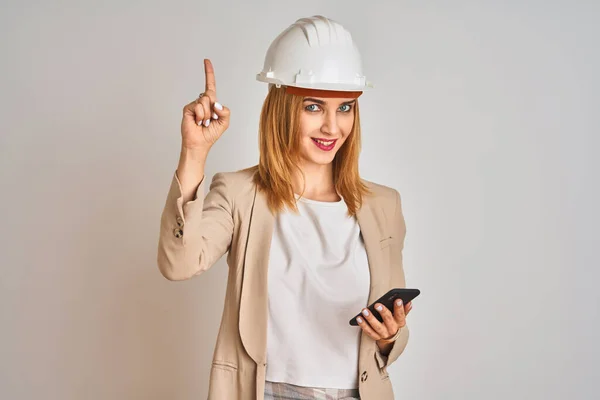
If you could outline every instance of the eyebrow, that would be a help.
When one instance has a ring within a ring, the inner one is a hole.
[[[308,101],[317,103],[323,105],[327,104],[325,103],[327,102],[318,99],[312,98],[306,98],[302,101],[306,102]],[[341,103],[341,105],[347,105],[352,104],[356,102],[356,99],[355,99]]]

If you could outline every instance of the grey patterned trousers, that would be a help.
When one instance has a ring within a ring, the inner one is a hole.
[[[266,381],[265,384],[264,400],[360,400],[358,389],[342,389],[320,388],[313,388],[297,386],[285,383],[282,383]]]

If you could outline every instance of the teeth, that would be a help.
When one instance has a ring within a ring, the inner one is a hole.
[[[316,139],[313,139],[320,144],[325,145],[323,146],[328,146],[332,144],[335,141],[331,140],[333,141],[324,141]]]

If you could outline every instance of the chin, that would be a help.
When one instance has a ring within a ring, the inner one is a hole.
[[[335,153],[331,152],[331,154],[310,154],[306,157],[304,158],[310,163],[320,165],[327,165],[333,162],[334,156],[335,158]]]

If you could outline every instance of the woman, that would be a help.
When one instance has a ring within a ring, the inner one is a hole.
[[[361,74],[360,58],[349,33],[336,22],[320,16],[298,20],[275,39],[268,52],[263,70],[257,80],[269,83],[269,91],[262,109],[259,128],[260,156],[259,165],[241,171],[215,174],[205,199],[204,167],[210,148],[229,126],[230,110],[218,102],[213,65],[205,59],[206,90],[200,97],[183,108],[181,157],[162,213],[158,255],[159,269],[168,280],[184,280],[204,272],[226,253],[229,271],[223,315],[210,374],[209,399],[341,399],[392,400],[394,396],[386,369],[403,351],[409,338],[405,320],[412,304],[396,304],[393,311],[381,306],[382,324],[365,308],[391,288],[406,286],[401,257],[406,230],[398,191],[360,179],[358,171],[360,140],[358,97],[369,85]],[[347,322],[363,309],[358,329]]]

